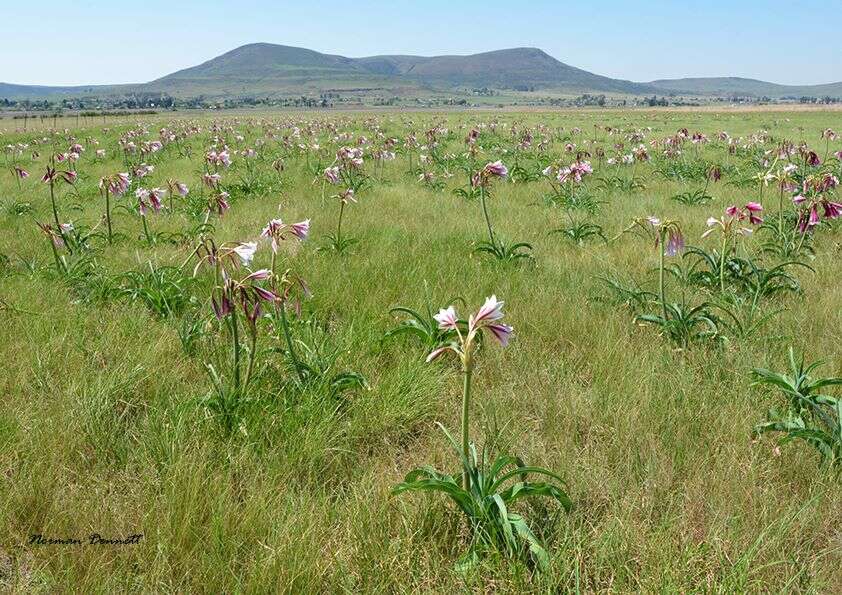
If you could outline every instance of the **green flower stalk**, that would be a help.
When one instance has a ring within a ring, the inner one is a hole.
[[[486,462],[485,453],[479,457],[471,444],[469,430],[472,381],[476,345],[483,331],[487,331],[505,347],[513,331],[511,327],[501,322],[503,304],[492,295],[467,322],[459,320],[453,306],[441,310],[434,317],[440,328],[458,339],[431,352],[428,357],[429,361],[448,351],[458,356],[462,365],[463,385],[461,439],[458,443],[442,426],[443,432],[461,460],[461,477],[439,472],[429,465],[410,471],[402,482],[393,488],[392,493],[397,494],[409,491],[440,492],[448,496],[465,516],[472,536],[470,548],[457,564],[459,571],[473,567],[491,548],[510,558],[527,552],[539,570],[548,570],[550,558],[542,544],[521,515],[513,512],[512,503],[524,497],[546,497],[556,501],[569,511],[573,504],[562,487],[563,481],[558,475],[544,468],[526,465],[518,456],[501,455],[491,462]],[[542,476],[548,481],[533,481],[529,476]]]
[[[49,224],[36,223],[49,241],[58,273],[66,273],[66,266],[59,255],[58,249],[65,246],[63,236]]]
[[[485,302],[475,315],[471,315],[464,331],[453,306],[443,309],[434,317],[442,330],[454,330],[457,334],[458,340],[432,351],[427,358],[428,362],[449,351],[459,357],[463,376],[463,389],[461,415],[461,444],[462,454],[467,462],[470,458],[470,438],[469,425],[471,394],[471,384],[474,367],[473,355],[479,335],[485,330],[489,331],[505,348],[513,332],[513,328],[501,322],[503,302],[498,300],[493,294]],[[466,469],[462,478],[463,489],[470,490],[470,477]]]
[[[107,225],[107,235],[108,243],[112,245],[113,239],[113,235],[111,215],[111,196],[119,196],[125,193],[129,188],[131,181],[128,173],[118,173],[111,176],[101,178],[99,185],[101,193],[104,194],[106,204],[105,213],[105,217]]]
[[[476,173],[471,178],[471,186],[479,189],[481,206],[486,224],[489,237],[489,241],[492,247],[497,248],[497,244],[488,212],[486,200],[492,179],[497,178],[505,178],[508,174],[508,170],[500,160],[487,164],[483,169]]]
[[[41,180],[49,185],[50,197],[51,205],[56,233],[60,234],[62,240],[66,240],[59,217],[55,192],[55,185],[60,179],[66,183],[72,185],[75,181],[77,177],[76,172],[71,170],[67,171],[57,170],[55,167],[55,160],[51,157],[50,162],[44,175]],[[68,250],[72,252],[69,247],[68,245]]]
[[[297,286],[301,288],[305,295],[309,297],[309,289],[302,279],[288,270],[279,276],[277,272],[277,258],[281,242],[291,239],[296,239],[303,242],[309,235],[310,219],[287,225],[280,219],[271,219],[261,232],[261,237],[270,239],[272,248],[271,267],[271,281],[273,290],[278,297],[275,305],[288,351],[300,383],[304,383],[305,379],[303,367],[295,351],[286,311],[286,303],[293,289]]]
[[[662,221],[655,217],[650,217],[645,221],[655,229],[656,237],[656,245],[659,250],[659,298],[663,311],[663,315],[665,320],[669,318],[666,298],[665,283],[665,257],[679,255],[684,249],[685,243],[682,231],[680,225],[677,221],[669,220]]]
[[[752,228],[741,225],[746,219],[752,225],[760,225],[763,221],[760,215],[764,208],[758,203],[749,201],[742,209],[734,205],[726,208],[725,215],[719,218],[710,217],[707,221],[708,230],[702,234],[703,239],[718,229],[721,233],[722,237],[719,271],[720,292],[724,293],[726,289],[725,274],[728,255],[736,246],[738,236],[748,236],[753,232]]]

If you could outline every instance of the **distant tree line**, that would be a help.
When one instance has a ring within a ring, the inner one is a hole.
[[[372,94],[373,89],[349,89],[342,92],[335,90],[323,91],[317,96],[276,97],[242,96],[224,99],[218,99],[201,95],[189,98],[177,98],[165,93],[135,93],[118,96],[98,97],[23,99],[0,98],[0,109],[13,112],[59,113],[67,111],[103,114],[110,111],[122,113],[128,111],[194,109],[222,109],[248,107],[269,107],[317,109],[346,105],[358,106],[362,105],[395,106],[411,104],[430,107],[439,106],[466,106],[475,105],[464,97],[408,98]],[[577,107],[626,106],[629,100],[610,98],[603,95],[583,94],[575,98],[545,97],[533,96],[509,103],[513,105],[543,105]],[[707,102],[769,103],[834,104],[842,100],[832,97],[791,96],[775,99],[769,97],[744,96],[733,94],[706,98]],[[635,105],[657,107],[699,105],[699,99],[678,97],[674,92],[660,98],[656,95],[630,100]],[[499,96],[502,92],[486,87],[470,89],[472,96]],[[518,87],[522,91],[535,91],[534,87]]]

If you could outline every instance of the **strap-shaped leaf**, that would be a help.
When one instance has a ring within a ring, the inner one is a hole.
[[[545,549],[520,515],[510,514],[509,521],[517,533],[528,545],[529,551],[538,568],[543,571],[547,570],[549,566],[549,556]]]

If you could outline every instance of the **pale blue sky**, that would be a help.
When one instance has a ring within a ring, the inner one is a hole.
[[[742,76],[789,84],[809,84],[842,81],[842,0],[781,0],[635,1],[604,0],[599,2],[424,0],[365,1],[175,0],[5,0],[0,25],[4,59],[0,60],[0,81],[27,84],[86,84],[144,82],[204,61],[243,44],[259,41],[297,46],[354,57],[376,54],[462,54],[520,46],[537,46],[561,61],[599,74],[638,81],[685,76]]]

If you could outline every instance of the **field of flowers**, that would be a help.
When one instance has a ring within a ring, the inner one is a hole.
[[[842,591],[842,288],[840,284],[842,143],[839,111],[617,111],[559,112],[356,112],[153,115],[106,119],[0,120],[0,396],[0,587],[13,591],[273,592]]]

